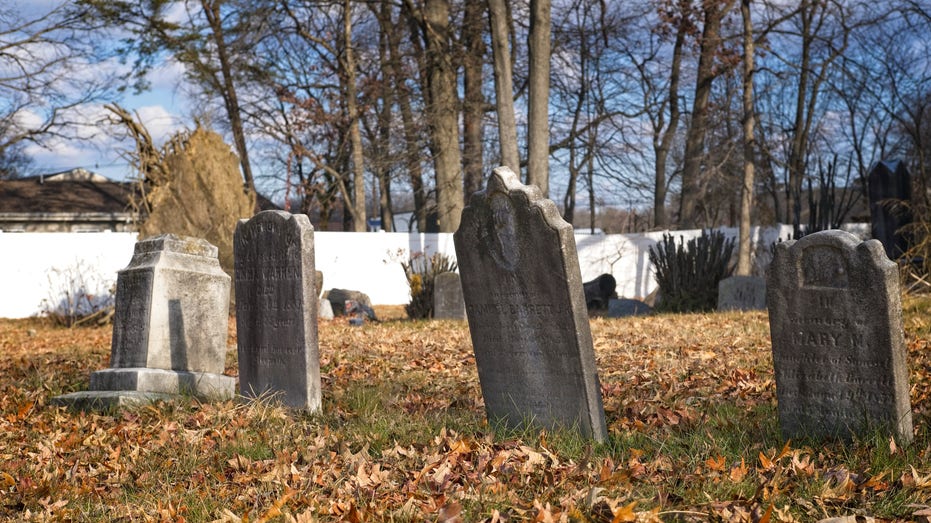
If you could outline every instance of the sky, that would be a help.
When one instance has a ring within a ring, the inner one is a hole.
[[[120,138],[118,130],[106,125],[97,125],[94,130],[79,131],[79,137],[68,139],[55,139],[42,146],[30,143],[25,152],[33,159],[32,171],[39,175],[80,168],[95,172],[114,180],[124,180],[134,174],[131,166],[124,157],[125,152],[132,149],[133,143],[129,140]],[[190,101],[178,87],[183,80],[183,72],[180,66],[172,65],[158,69],[150,75],[151,89],[140,94],[126,93],[112,101],[138,116],[159,147],[170,135],[188,126],[189,117],[184,116],[191,113]],[[84,118],[91,123],[105,117],[106,111],[101,104],[95,104],[86,109]]]
[[[123,180],[135,174],[124,156],[125,152],[132,149],[133,142],[120,138],[121,129],[100,123],[108,114],[102,104],[115,102],[138,117],[150,133],[157,146],[162,145],[169,136],[189,125],[192,104],[179,86],[183,85],[183,66],[172,62],[154,69],[148,76],[151,89],[137,95],[129,91],[81,108],[79,121],[86,122],[88,126],[74,130],[75,137],[46,139],[42,145],[28,143],[25,152],[32,160],[30,174],[46,174],[80,168],[96,172],[114,180]],[[65,2],[65,0],[0,0],[0,8],[23,20],[31,20]],[[127,70],[127,66],[114,59],[91,69],[74,71],[78,75],[98,75],[102,78],[110,73]],[[39,116],[27,114],[21,116],[22,121],[40,120]]]

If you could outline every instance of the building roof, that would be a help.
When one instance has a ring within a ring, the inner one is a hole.
[[[133,191],[133,183],[113,182],[101,176],[90,173],[74,175],[70,173],[60,173],[55,175],[43,175],[0,181],[0,213],[121,213],[130,212],[130,197]]]

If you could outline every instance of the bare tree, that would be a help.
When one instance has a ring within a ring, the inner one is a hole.
[[[15,5],[0,7],[0,157],[5,164],[4,172],[11,173],[13,165],[25,165],[28,161],[23,155],[23,146],[28,143],[43,145],[51,138],[68,138],[80,127],[89,123],[79,114],[80,106],[113,97],[114,78],[93,71],[96,65],[112,57],[112,51],[97,44],[92,32],[100,28],[87,22],[85,7],[59,2],[48,7],[37,5],[21,12]]]
[[[755,50],[750,5],[752,0],[741,0],[740,7],[743,25],[743,68],[742,91],[743,131],[743,173],[740,197],[740,208],[738,242],[738,258],[735,273],[739,275],[750,275],[752,267],[751,262],[751,247],[750,234],[754,189],[754,132],[755,122],[754,118],[753,87],[754,58]]]
[[[500,152],[502,165],[509,167],[515,173],[520,173],[520,162],[518,150],[517,133],[513,95],[513,78],[511,56],[509,49],[510,33],[508,25],[507,7],[505,0],[488,0],[493,55],[495,87],[496,95],[496,109]]]
[[[79,0],[78,4],[91,9],[96,18],[112,26],[119,27],[132,34],[133,38],[123,39],[122,53],[135,59],[133,72],[138,90],[145,87],[145,76],[156,61],[163,60],[166,53],[185,66],[189,76],[207,95],[221,97],[239,159],[246,192],[254,192],[255,188],[240,100],[240,81],[244,71],[254,64],[252,51],[258,40],[268,35],[263,13],[251,4],[243,5],[231,0],[184,0],[184,16],[179,22],[169,10],[173,3],[165,2],[140,2],[125,0]]]
[[[405,0],[407,12],[419,29],[421,38],[425,45],[425,58],[424,63],[428,97],[426,110],[429,122],[434,160],[439,225],[442,232],[453,232],[458,229],[463,207],[463,180],[458,128],[459,104],[457,92],[457,71],[453,64],[450,19],[450,2],[446,0],[423,0],[422,5],[415,5],[414,0]]]
[[[714,65],[722,45],[721,27],[723,19],[734,4],[734,0],[711,0],[703,2],[702,20],[703,24],[700,42],[700,49],[695,90],[690,120],[686,136],[680,204],[680,226],[684,228],[692,228],[699,225],[699,206],[703,196],[700,181],[705,136],[709,111],[709,104],[714,79],[723,71]]]
[[[527,146],[528,152],[527,177],[528,183],[537,185],[545,197],[549,197],[549,113],[551,11],[551,0],[530,0],[529,61],[528,140]]]

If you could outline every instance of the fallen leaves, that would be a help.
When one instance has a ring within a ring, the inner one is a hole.
[[[111,414],[75,413],[47,406],[48,396],[86,387],[89,372],[108,365],[109,329],[55,329],[34,321],[0,321],[0,517],[22,520],[254,521],[379,521],[383,520],[644,522],[649,521],[810,521],[880,507],[892,520],[923,517],[931,496],[928,439],[920,430],[916,444],[901,448],[894,440],[818,446],[783,442],[774,431],[775,395],[765,313],[692,315],[591,321],[611,439],[601,447],[552,432],[496,433],[486,424],[474,359],[465,323],[390,322],[354,328],[335,321],[321,323],[319,335],[325,403],[323,415],[303,416],[263,402],[203,404],[191,400]],[[926,340],[909,338],[917,426],[923,426],[931,384]],[[235,350],[230,351],[226,373],[235,374]]]

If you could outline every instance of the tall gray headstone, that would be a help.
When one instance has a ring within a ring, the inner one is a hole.
[[[442,319],[465,320],[466,316],[464,298],[459,274],[454,272],[444,272],[435,276],[434,283],[434,319]]]
[[[207,399],[222,399],[232,397],[236,379],[224,375],[229,307],[230,277],[221,270],[217,257],[217,248],[201,239],[163,235],[137,242],[130,264],[118,273],[110,368],[90,374],[90,390],[54,398],[54,402],[81,408],[103,408],[167,397],[173,394],[188,394]]]
[[[237,325],[240,389],[242,396],[255,397],[268,393],[277,394],[276,399],[290,407],[316,412],[321,406],[319,359],[317,336],[317,316],[318,296],[314,263],[314,231],[306,214],[293,215],[283,211],[263,211],[249,220],[240,220],[234,235]]]
[[[844,231],[828,230],[778,244],[768,277],[767,292],[780,425],[784,436],[791,438],[803,436],[832,436],[847,437],[881,427],[892,431],[900,442],[912,441],[912,422],[897,265],[887,258],[880,242],[875,240],[863,241]]]
[[[736,310],[742,311],[757,310],[762,310],[766,308],[766,284],[763,278],[755,276],[738,276],[729,277],[721,280],[718,285],[718,293],[717,310],[721,311]]]
[[[470,330],[486,412],[490,420],[514,427],[529,423],[543,427],[567,427],[600,441],[606,438],[605,418],[572,226],[562,219],[554,203],[544,198],[537,187],[522,185],[511,169],[500,167],[495,170],[484,191],[474,194],[462,215],[461,225],[454,236]]]

